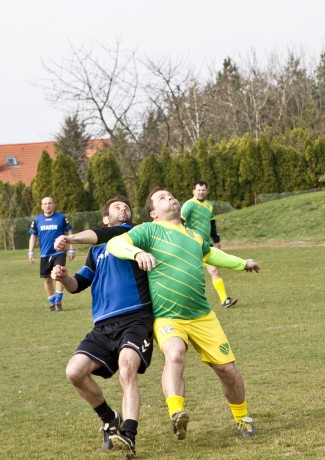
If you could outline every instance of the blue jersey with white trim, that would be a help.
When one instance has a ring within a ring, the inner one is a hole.
[[[76,273],[86,279],[91,284],[92,298],[92,318],[95,324],[113,317],[131,313],[144,308],[151,309],[151,302],[147,274],[145,271],[139,269],[137,262],[128,260],[122,260],[106,252],[106,243],[90,249],[85,266]]]
[[[54,212],[53,216],[46,216],[43,214],[36,216],[33,221],[30,228],[29,233],[38,237],[39,241],[40,249],[40,257],[43,258],[53,256],[59,254],[54,248],[54,242],[56,238],[64,234],[72,229],[72,228],[68,220],[64,215],[60,213]]]

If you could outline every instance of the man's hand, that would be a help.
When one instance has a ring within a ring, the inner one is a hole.
[[[68,272],[66,268],[66,267],[59,265],[55,265],[51,272],[51,277],[53,280],[62,281],[66,278],[68,277]]]
[[[252,272],[253,270],[258,273],[260,271],[260,267],[257,262],[252,259],[247,259],[245,268],[246,272]]]
[[[65,251],[67,244],[69,244],[65,235],[60,235],[62,236],[57,237],[54,242],[54,249],[57,251]]]
[[[144,252],[140,252],[135,256],[135,260],[138,262],[139,268],[145,271],[152,271],[150,270],[156,267],[156,260],[154,256],[150,253]]]
[[[71,248],[68,252],[68,260],[71,261],[75,258],[75,252],[74,248],[72,251]]]

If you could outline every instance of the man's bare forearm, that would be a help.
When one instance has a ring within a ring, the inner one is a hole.
[[[65,236],[66,240],[68,243],[79,244],[96,244],[98,240],[96,233],[92,230],[90,229],[75,234],[67,235]]]

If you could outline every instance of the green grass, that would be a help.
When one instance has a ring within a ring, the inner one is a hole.
[[[257,438],[243,439],[237,435],[232,418],[218,381],[210,369],[201,363],[197,354],[190,347],[186,363],[186,405],[191,417],[188,440],[181,442],[174,441],[160,384],[163,360],[156,346],[151,366],[147,373],[140,377],[142,404],[137,445],[137,457],[141,460],[186,460],[190,459],[231,460],[325,459],[324,429],[325,395],[324,372],[324,323],[325,317],[324,248],[319,246],[237,249],[228,251],[243,258],[252,257],[259,261],[262,267],[261,273],[241,273],[222,270],[228,294],[239,298],[238,305],[223,311],[211,286],[211,280],[207,278],[207,294],[228,336],[236,355],[238,365],[245,379],[249,411],[259,429]],[[0,302],[1,320],[0,341],[0,459],[45,459],[94,460],[102,459],[123,460],[120,452],[101,453],[100,423],[95,414],[65,379],[65,366],[75,348],[86,332],[92,328],[89,291],[76,295],[64,294],[64,312],[48,312],[45,293],[38,275],[40,264],[30,265],[27,260],[27,252],[23,251],[0,252]],[[117,376],[110,380],[98,379],[108,401],[115,408],[120,409],[121,394]],[[242,211],[247,235],[252,231],[253,214],[246,217],[245,212],[259,212],[266,204]],[[79,250],[77,259],[66,265],[72,273],[83,264],[85,251]],[[318,226],[319,233],[314,236],[316,242],[321,242],[323,227]],[[296,227],[302,218],[297,210]],[[310,221],[309,207],[303,214]],[[301,228],[307,227],[308,222],[303,220]],[[298,236],[291,241],[300,241]]]
[[[325,192],[315,192],[268,202],[217,216],[217,227],[222,239],[222,244],[259,244],[275,242],[286,242],[325,243],[324,231],[325,215]]]

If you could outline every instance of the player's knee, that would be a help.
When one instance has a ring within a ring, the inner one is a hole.
[[[214,365],[212,366],[215,371],[221,379],[223,378],[232,379],[236,377],[238,373],[238,371],[236,367],[234,362],[224,364],[220,365]]]
[[[67,378],[73,385],[77,386],[84,380],[85,376],[83,370],[78,367],[74,362],[69,362],[66,368],[66,374]]]
[[[184,364],[185,356],[185,349],[180,347],[176,347],[178,348],[169,349],[164,353],[165,357],[165,361],[167,364],[176,365],[182,365]]]
[[[119,380],[122,387],[124,387],[131,384],[131,383],[135,383],[137,380],[137,371],[139,366],[138,365],[136,366],[125,366],[120,368],[119,371]]]

